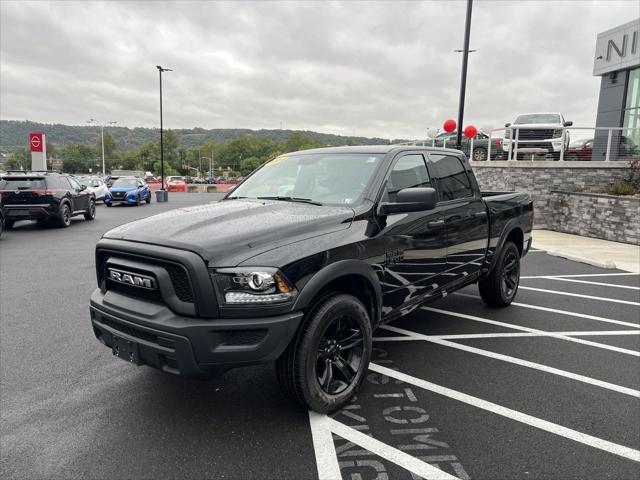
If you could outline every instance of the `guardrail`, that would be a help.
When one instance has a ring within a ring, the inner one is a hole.
[[[589,161],[636,160],[640,159],[640,127],[578,127],[513,126],[481,132],[476,139],[463,139],[462,151],[470,158],[476,160],[545,160],[549,159],[559,161]],[[434,147],[456,148],[455,138],[436,139],[420,140],[404,143],[411,145],[430,145]]]

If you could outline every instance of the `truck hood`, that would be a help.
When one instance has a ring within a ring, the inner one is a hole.
[[[513,124],[512,123],[511,128],[531,128],[535,127],[543,129],[560,129],[564,127],[560,124],[544,124],[536,123],[534,124]]]
[[[178,248],[198,253],[212,266],[220,267],[235,266],[249,258],[274,248],[350,227],[355,212],[349,207],[318,206],[309,204],[267,200],[238,199],[176,209],[120,226],[105,233],[104,238],[117,239]]]

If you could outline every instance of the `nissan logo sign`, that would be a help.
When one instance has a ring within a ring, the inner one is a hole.
[[[130,272],[109,268],[108,271],[108,278],[112,281],[136,287],[152,290],[156,289],[156,281],[151,277]]]

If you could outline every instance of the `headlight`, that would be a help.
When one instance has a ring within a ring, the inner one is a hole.
[[[233,268],[216,269],[212,273],[217,288],[220,293],[225,304],[231,305],[254,304],[276,304],[290,301],[298,295],[296,290],[279,270],[269,267],[239,267]]]
[[[562,130],[560,129],[555,129],[553,132],[553,138],[558,138],[562,137]]]

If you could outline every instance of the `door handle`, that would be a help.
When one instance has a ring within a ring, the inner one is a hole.
[[[445,221],[443,220],[437,220],[435,221],[429,221],[427,224],[428,227],[437,227],[441,226],[445,224]]]
[[[482,212],[478,212],[474,213],[474,216],[477,217],[483,217],[487,215],[486,211],[480,211]]]

